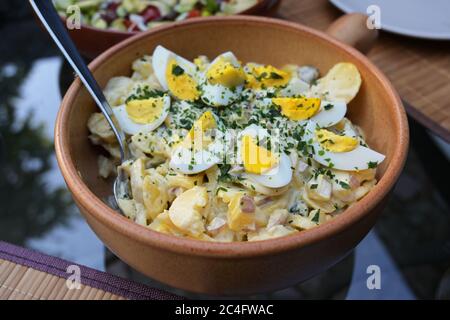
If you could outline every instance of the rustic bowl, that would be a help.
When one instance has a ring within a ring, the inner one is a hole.
[[[118,31],[107,29],[101,29],[86,25],[82,25],[80,29],[69,30],[69,34],[79,50],[86,58],[92,59],[96,57],[107,49],[124,40],[141,32],[130,32]],[[269,14],[276,10],[281,1],[282,0],[259,0],[258,3],[239,14],[246,15],[258,15]],[[66,23],[65,18],[62,18],[65,24]]]
[[[360,71],[363,81],[359,95],[349,104],[349,118],[364,129],[369,145],[386,155],[385,161],[379,166],[378,175],[379,182],[368,195],[331,221],[316,228],[285,237],[257,242],[233,243],[213,243],[172,236],[156,232],[134,223],[110,208],[101,200],[112,194],[111,182],[98,177],[97,158],[99,150],[90,143],[86,124],[90,114],[97,111],[95,104],[78,79],[72,84],[64,98],[57,119],[55,133],[57,159],[63,175],[76,203],[90,226],[109,249],[130,266],[150,277],[172,286],[194,292],[225,295],[248,294],[284,288],[318,274],[337,262],[350,252],[373,226],[402,169],[408,148],[408,126],[403,106],[393,87],[383,74],[361,53],[325,34],[296,24],[274,19],[240,16],[221,18],[209,18],[187,21],[139,34],[111,48],[92,62],[90,67],[102,87],[112,76],[129,75],[131,63],[142,55],[151,53],[155,47],[160,44],[190,59],[202,54],[212,57],[231,49],[241,60],[263,63],[268,63],[279,66],[289,63],[315,65],[324,73],[336,63],[346,61],[354,63]]]

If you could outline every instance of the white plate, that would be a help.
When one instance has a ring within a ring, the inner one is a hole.
[[[380,9],[381,25],[382,29],[388,31],[404,35],[421,38],[443,40],[450,40],[450,0],[330,0],[334,5],[346,13],[355,12],[361,12],[367,14],[367,8],[371,5],[377,5]]]

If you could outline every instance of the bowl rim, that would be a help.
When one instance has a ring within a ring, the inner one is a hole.
[[[55,129],[55,146],[58,163],[62,173],[76,203],[87,215],[91,215],[102,224],[126,237],[130,237],[142,244],[147,245],[175,253],[205,257],[228,259],[239,257],[244,258],[274,254],[311,245],[326,238],[336,236],[367,216],[386,196],[394,185],[403,168],[407,153],[409,141],[409,133],[407,119],[401,100],[389,81],[376,66],[371,63],[364,55],[355,49],[344,44],[324,33],[296,23],[265,17],[243,16],[239,15],[227,17],[208,17],[200,19],[193,19],[174,23],[167,26],[140,33],[112,47],[103,53],[88,66],[93,72],[107,60],[126,47],[144,38],[150,37],[154,34],[173,29],[194,25],[202,25],[206,27],[219,24],[258,24],[265,27],[274,26],[284,28],[288,31],[299,31],[310,35],[321,41],[332,44],[336,50],[341,50],[351,55],[366,67],[379,81],[385,93],[393,103],[393,114],[398,142],[392,156],[392,159],[383,176],[369,193],[334,219],[314,228],[283,237],[253,242],[236,242],[226,243],[205,241],[169,235],[155,231],[140,225],[130,220],[108,206],[89,189],[80,176],[70,155],[68,146],[65,142],[68,138],[68,126],[63,125],[67,121],[73,101],[83,87],[81,81],[77,78],[72,84],[65,95],[58,113]]]
[[[149,31],[150,29],[146,31],[123,31],[112,29],[105,29],[97,28],[87,24],[81,24],[81,29],[85,29],[91,32],[97,32],[101,34],[106,34],[113,35],[119,37],[131,37],[138,34]],[[245,15],[258,14],[259,10],[268,9],[275,7],[277,3],[281,3],[282,0],[259,0],[256,4],[250,7],[245,10],[238,12],[230,16],[241,15]],[[190,18],[190,20],[197,19],[203,19],[207,17],[196,17],[194,18]],[[60,16],[65,25],[66,23],[66,17]],[[168,21],[168,24],[177,23],[177,21]],[[151,29],[162,27],[165,27],[165,25],[160,25],[162,26],[157,26]]]

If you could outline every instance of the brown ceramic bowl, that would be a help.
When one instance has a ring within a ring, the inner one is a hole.
[[[82,25],[80,29],[69,30],[72,39],[81,53],[87,58],[92,59],[98,56],[98,55],[114,45],[141,32],[126,32],[107,29],[101,29],[86,25]],[[239,14],[246,15],[256,15],[269,14],[274,11],[281,1],[282,0],[259,0],[258,3]],[[62,18],[64,22],[65,24],[65,18]]]
[[[97,158],[99,150],[90,143],[86,124],[90,114],[97,111],[93,101],[78,79],[72,85],[65,96],[56,122],[55,137],[58,162],[66,182],[77,204],[90,226],[110,250],[132,267],[150,277],[172,286],[194,292],[225,295],[247,294],[275,290],[295,284],[325,270],[348,254],[368,232],[374,224],[402,169],[408,148],[408,128],[404,109],[395,91],[384,75],[361,53],[323,33],[296,24],[273,19],[241,16],[224,18],[208,18],[178,23],[137,35],[113,47],[93,61],[90,66],[96,78],[103,87],[112,76],[129,75],[131,63],[142,55],[151,53],[155,47],[160,44],[190,59],[202,54],[212,57],[229,50],[233,51],[241,60],[271,64],[279,66],[289,63],[316,65],[323,74],[336,63],[349,60],[359,68],[363,81],[360,92],[349,106],[349,118],[364,129],[369,145],[386,155],[386,160],[379,166],[378,175],[379,182],[369,194],[336,218],[316,228],[285,237],[257,242],[233,243],[214,243],[172,236],[156,232],[134,223],[110,208],[101,199],[112,194],[112,184],[98,177],[97,168]]]

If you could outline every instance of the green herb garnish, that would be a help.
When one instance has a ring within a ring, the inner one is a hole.
[[[271,72],[270,74],[270,78],[273,79],[282,79],[284,78],[280,75],[274,72]]]
[[[180,76],[180,75],[184,74],[184,69],[177,65],[174,65],[172,68],[172,74],[176,76]]]
[[[368,162],[367,165],[368,163],[368,168],[372,169],[377,168],[378,164],[378,162]]]
[[[339,182],[340,186],[344,189],[348,189],[346,190],[350,189],[350,185],[345,182],[341,181]]]
[[[318,210],[315,214],[313,218],[310,220],[316,223],[317,225],[319,222],[320,214],[320,210]]]
[[[333,105],[332,104],[328,104],[324,106],[324,109],[327,111],[333,108]]]

